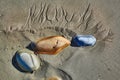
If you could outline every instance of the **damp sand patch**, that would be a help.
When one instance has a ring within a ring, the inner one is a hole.
[[[31,80],[32,78],[36,80],[39,78],[45,78],[45,75],[42,76],[41,72],[39,69],[36,73],[30,74],[20,73],[13,67],[11,63],[12,57],[18,49],[25,48],[30,44],[30,42],[34,41],[41,37],[41,38],[44,37],[57,35],[61,35],[70,40],[72,39],[72,37],[78,34],[88,34],[93,35],[97,38],[97,42],[95,46],[93,47],[78,48],[70,46],[62,51],[59,55],[52,55],[54,56],[48,55],[39,55],[39,56],[42,60],[46,61],[46,63],[45,67],[48,67],[48,73],[50,69],[48,65],[52,66],[54,75],[60,72],[57,68],[58,68],[67,62],[69,62],[69,59],[77,53],[79,52],[79,54],[86,52],[92,52],[96,51],[97,52],[102,51],[103,53],[106,43],[113,41],[112,40],[112,38],[113,34],[110,28],[102,25],[102,22],[94,20],[94,14],[92,9],[90,6],[90,4],[87,5],[85,10],[84,12],[79,14],[76,12],[75,12],[71,15],[68,14],[72,12],[69,12],[61,6],[56,8],[55,5],[44,3],[40,3],[41,7],[36,6],[38,5],[33,5],[28,11],[28,15],[25,23],[22,24],[24,25],[15,24],[20,26],[17,26],[19,27],[13,26],[6,27],[6,29],[1,31],[0,38],[1,38],[0,42],[4,45],[0,46],[1,54],[1,55],[5,57],[6,58],[1,58],[1,66],[4,62],[4,65],[7,70],[9,69],[9,72],[13,72],[12,71],[16,73],[11,79],[18,76],[26,80],[27,79]],[[3,77],[7,75],[8,75],[7,71],[5,70],[2,71],[5,72],[5,75],[3,75]],[[54,70],[58,70],[58,72],[54,72]],[[64,75],[63,70],[62,73],[60,74]],[[49,6],[53,6],[54,8],[49,7]],[[10,66],[6,66],[7,64],[11,65]],[[47,70],[46,72],[42,72],[46,74]],[[40,74],[41,74],[41,76],[37,76]],[[67,80],[71,80],[71,77],[70,79]],[[11,76],[13,75],[11,74],[10,74]],[[48,76],[50,75],[49,73]]]

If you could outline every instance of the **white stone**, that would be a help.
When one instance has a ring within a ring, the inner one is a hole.
[[[74,44],[78,46],[91,46],[95,45],[96,42],[96,38],[94,36],[90,35],[76,35],[73,39]]]
[[[40,67],[40,63],[41,63],[39,58],[34,54],[35,53],[31,51],[26,49],[21,50],[17,51],[16,56],[16,60],[20,68],[25,71],[31,72],[36,70]]]

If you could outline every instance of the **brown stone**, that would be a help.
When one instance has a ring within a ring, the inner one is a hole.
[[[48,54],[53,55],[58,53],[68,46],[70,45],[70,41],[61,36],[49,36],[51,37],[46,37],[38,40],[35,44],[35,52],[38,54]]]

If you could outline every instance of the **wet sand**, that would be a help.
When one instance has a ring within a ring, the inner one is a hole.
[[[27,1],[29,0],[24,1],[18,0],[2,0],[0,3],[0,58],[0,80],[48,80],[52,77],[56,76],[62,78],[62,80],[119,80],[120,71],[119,70],[120,62],[120,58],[119,51],[120,53],[119,44],[120,36],[119,28],[120,30],[119,23],[119,16],[120,12],[119,9],[119,5],[120,1],[116,0],[117,1],[109,0],[98,0],[96,1],[92,0],[86,1],[88,0],[62,0],[64,1],[54,0],[49,1],[47,0],[43,1],[41,0]],[[42,69],[38,69],[38,70],[32,73],[27,73],[19,71],[14,65],[13,60],[13,56],[15,55],[16,51],[20,49],[26,48],[30,49],[28,47],[32,41],[36,41],[39,38],[56,35],[62,35],[66,38],[70,40],[74,36],[78,34],[89,34],[93,35],[97,38],[97,42],[95,46],[91,47],[76,47],[70,46],[64,49],[60,54],[54,55],[38,55],[43,61]]]

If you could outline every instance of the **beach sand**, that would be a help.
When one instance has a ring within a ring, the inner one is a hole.
[[[120,49],[120,38],[120,34],[119,29],[120,31],[119,23],[120,19],[119,16],[120,12],[119,9],[119,5],[120,1],[118,0],[62,0],[22,0],[24,1],[18,0],[1,0],[0,3],[0,80],[51,80],[52,76],[54,80],[56,80],[56,76],[61,78],[61,80],[119,80],[120,78],[120,53],[119,55]],[[61,35],[70,40],[77,34],[90,34],[96,37],[97,41],[95,45],[96,46],[86,47],[76,47],[70,46],[64,49],[60,54],[54,55],[41,55],[43,54],[36,55],[43,60],[43,65],[41,66],[42,68],[32,73],[28,73],[22,72],[14,65],[16,64],[14,61],[14,56],[17,50],[26,48],[30,49],[30,43],[35,41],[40,38],[50,36],[57,35]]]

